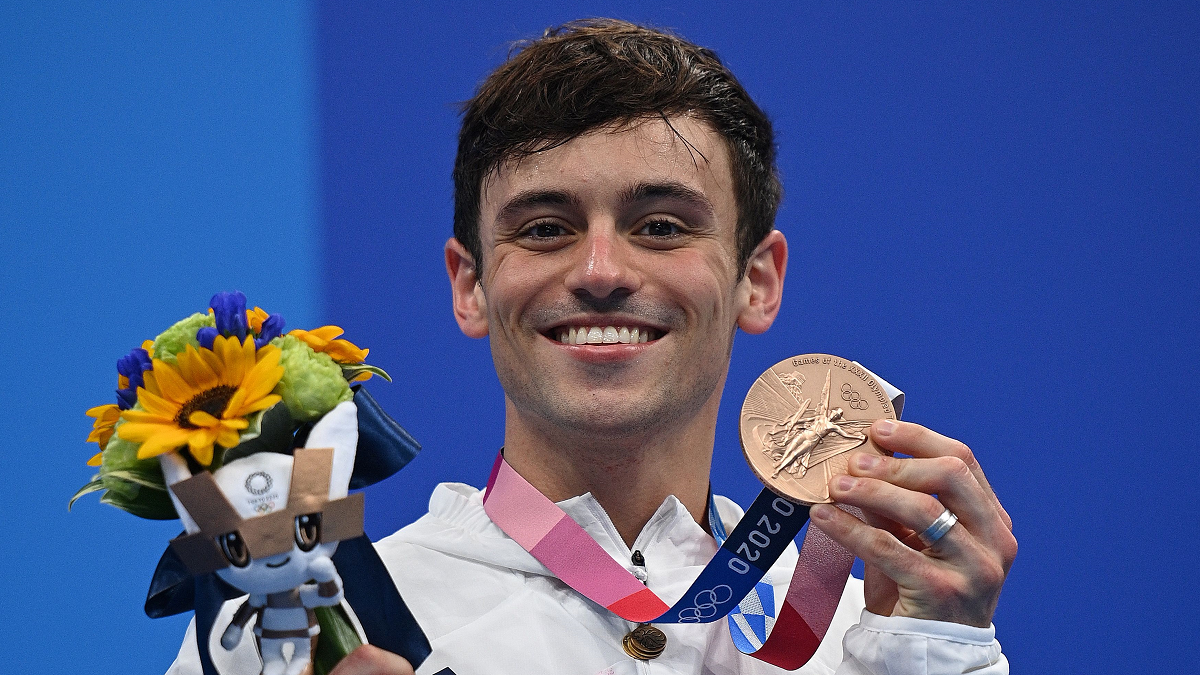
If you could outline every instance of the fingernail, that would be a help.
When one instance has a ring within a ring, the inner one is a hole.
[[[826,504],[815,504],[810,509],[809,515],[811,519],[821,521],[828,521],[832,519],[833,513],[833,507]]]
[[[880,459],[877,455],[861,454],[856,459],[856,465],[858,469],[869,470],[876,468],[880,463]]]
[[[875,434],[882,436],[889,436],[898,428],[898,424],[891,420],[881,420],[875,424]]]
[[[857,478],[845,475],[841,475],[836,480],[836,487],[840,490],[847,491],[853,489],[858,482]]]

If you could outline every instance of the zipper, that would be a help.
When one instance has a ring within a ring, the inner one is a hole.
[[[630,559],[634,569],[632,573],[645,585],[648,580],[648,574],[646,570],[646,563],[644,555],[639,549],[634,549],[631,554]],[[651,675],[650,661],[646,660],[635,659],[638,674]],[[631,622],[626,622],[630,624],[628,631],[632,631],[638,624]]]

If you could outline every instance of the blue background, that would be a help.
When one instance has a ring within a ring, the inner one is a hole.
[[[153,565],[178,524],[141,521],[85,497],[68,515],[65,499],[89,478],[86,407],[110,401],[116,358],[185,314],[203,309],[213,291],[237,288],[296,328],[336,322],[397,380],[371,390],[426,447],[409,469],[368,491],[368,532],[378,538],[420,515],[432,486],[446,479],[481,484],[502,437],[502,397],[485,342],[464,338],[453,323],[441,254],[451,223],[451,170],[460,102],[516,41],[571,18],[606,14],[667,27],[717,51],[775,120],[787,195],[777,223],[793,245],[785,305],[777,325],[764,336],[738,336],[719,425],[713,486],[746,504],[758,490],[738,449],[735,421],[742,396],[762,369],[791,354],[821,350],[857,359],[908,392],[905,416],[970,443],[1012,515],[1021,548],[997,612],[998,635],[1017,672],[1114,673],[1190,671],[1197,634],[1197,455],[1200,295],[1200,11],[1194,3],[926,3],[883,6],[841,3],[525,3],[519,7],[454,2],[425,7],[324,1],[313,4],[227,3],[202,12],[150,3],[4,3],[0,11],[0,353],[6,357],[0,419],[5,593],[0,601],[0,634],[9,640],[1,670],[16,672],[163,672],[172,659],[187,621],[145,619],[140,606]]]

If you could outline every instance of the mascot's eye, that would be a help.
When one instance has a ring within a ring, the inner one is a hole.
[[[296,516],[294,523],[294,535],[296,543],[300,550],[306,552],[311,550],[320,542],[320,527],[321,517],[319,513]]]
[[[251,557],[248,549],[244,541],[236,530],[217,537],[220,544],[221,549],[225,557],[233,566],[241,568],[246,567],[250,562]]]

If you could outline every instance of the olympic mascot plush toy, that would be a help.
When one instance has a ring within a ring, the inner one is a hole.
[[[173,453],[160,456],[169,491],[188,534],[173,541],[172,545],[194,574],[214,573],[233,587],[250,594],[221,638],[222,647],[231,651],[242,639],[244,626],[256,613],[260,615],[254,634],[258,637],[264,675],[300,675],[310,663],[311,642],[319,632],[314,607],[339,605],[343,595],[342,582],[331,559],[340,540],[362,535],[362,495],[347,496],[357,442],[357,411],[353,402],[343,402],[323,417],[310,432],[306,448],[296,450],[293,456],[263,451],[231,462],[213,472],[190,473],[185,460]],[[294,645],[290,662],[284,658],[284,644]]]
[[[429,646],[363,531],[364,495],[350,492],[392,475],[416,455],[420,447],[357,383],[384,371],[364,363],[367,351],[339,338],[342,329],[332,326],[283,334],[283,319],[257,308],[247,311],[243,294],[235,292],[214,295],[208,314],[193,314],[118,361],[117,402],[87,411],[95,420],[90,438],[102,448],[90,462],[100,472],[74,496],[103,490],[101,501],[149,519],[180,518],[185,532],[171,542],[156,570],[146,602],[146,614],[157,617],[195,610],[198,652],[205,675],[221,675],[209,650],[209,636],[220,633],[220,646],[229,651],[241,643],[252,620],[265,675],[324,674],[361,642],[358,626],[369,642],[407,657],[416,667],[429,652]],[[222,603],[246,595],[230,624],[215,625]]]

